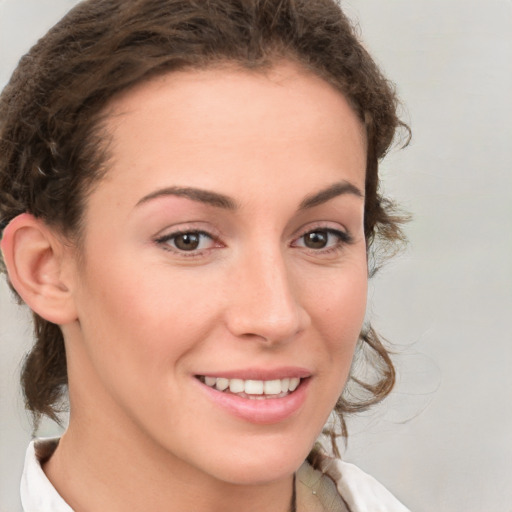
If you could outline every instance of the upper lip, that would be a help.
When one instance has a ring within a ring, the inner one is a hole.
[[[251,380],[260,380],[264,381],[271,380],[275,380],[287,378],[306,378],[311,376],[312,372],[306,368],[298,367],[289,366],[285,367],[280,367],[271,369],[267,368],[250,368],[221,371],[207,371],[204,373],[198,373],[197,376],[206,376],[211,377],[232,379]]]

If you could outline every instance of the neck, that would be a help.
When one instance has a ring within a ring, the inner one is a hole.
[[[83,427],[86,423],[72,420],[53,456],[43,468],[49,479],[66,502],[77,512],[86,511],[90,512],[108,510],[112,512],[125,511],[128,503],[131,511],[194,512],[198,510],[206,512],[235,512],[243,511],[289,512],[292,508],[293,474],[278,481],[252,484],[236,484],[222,481],[195,468],[157,447],[150,440],[138,438],[135,442],[131,437],[105,425],[94,424],[92,431]]]

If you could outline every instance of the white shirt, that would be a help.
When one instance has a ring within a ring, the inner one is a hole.
[[[325,472],[336,473],[336,488],[352,512],[411,512],[388,491],[381,484],[354,465],[343,461],[330,459],[329,468],[325,467]],[[30,443],[26,453],[25,464],[21,482],[21,499],[24,512],[74,512],[58,493],[46,476],[42,469],[40,460],[43,452],[51,453],[57,443],[57,439],[40,439]]]

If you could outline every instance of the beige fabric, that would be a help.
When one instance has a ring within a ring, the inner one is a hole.
[[[296,475],[297,512],[350,512],[338,491],[334,482],[330,477],[315,469],[306,461],[298,471]]]
[[[314,468],[307,462],[302,466],[297,474],[301,482],[300,487],[301,497],[298,501],[298,512],[411,512],[376,480],[354,465],[328,456],[320,447],[316,446],[310,455]]]

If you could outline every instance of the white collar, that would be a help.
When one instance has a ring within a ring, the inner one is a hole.
[[[46,476],[41,466],[40,459],[40,450],[47,450],[53,446],[53,450],[58,443],[58,439],[39,439],[31,442],[28,447],[25,459],[25,464],[20,487],[22,507],[24,512],[73,512],[56,490]]]
[[[376,479],[369,475],[353,464],[336,459],[333,462],[340,475],[336,482],[338,491],[349,507],[352,512],[411,512],[400,502],[381,484]]]

